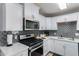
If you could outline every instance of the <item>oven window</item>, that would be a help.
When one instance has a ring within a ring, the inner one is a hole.
[[[41,47],[31,53],[31,56],[42,56],[43,54],[43,47]]]

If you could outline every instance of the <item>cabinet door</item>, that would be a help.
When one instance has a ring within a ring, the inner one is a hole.
[[[40,30],[45,30],[45,17],[41,15],[39,15],[39,22],[40,26],[39,24]]]
[[[39,12],[39,7],[32,3],[28,3],[24,4],[25,6],[24,11],[26,12],[24,13],[25,19],[32,20],[38,20],[36,19]]]
[[[54,52],[54,40],[52,39],[49,40],[49,46],[51,47],[49,47],[51,52]]]
[[[77,13],[71,13],[73,14],[68,14],[67,17],[67,22],[77,21]]]
[[[22,25],[23,21],[22,23],[23,15],[23,7],[21,5],[17,4],[13,3],[15,4],[6,4],[6,30],[9,31],[22,30]]]
[[[45,55],[50,51],[49,40],[47,39],[46,38],[43,42],[43,55]]]
[[[79,30],[79,12],[77,15],[77,28],[75,29]]]
[[[33,20],[32,17],[32,4],[27,3],[25,4],[24,5],[24,13],[25,19],[32,20]]]
[[[62,15],[64,16],[58,16],[54,18],[57,18],[57,23],[66,22],[66,16]]]
[[[68,42],[70,43],[66,42],[64,52],[65,52],[65,56],[78,56],[78,44],[74,43],[72,43]]]
[[[39,14],[39,7],[37,5],[33,4],[30,5],[32,5],[31,8],[32,16],[33,14],[34,18],[33,20],[39,20],[37,18]]]
[[[63,41],[55,40],[55,53],[62,55],[64,55],[64,45]]]
[[[51,17],[46,17],[45,24],[46,30],[52,30],[51,27]]]
[[[41,19],[40,22],[40,30],[45,30],[45,26],[44,19]]]
[[[79,20],[77,20],[77,25],[76,30],[79,30]]]
[[[53,30],[57,30],[57,18],[52,18],[51,21],[51,29]]]

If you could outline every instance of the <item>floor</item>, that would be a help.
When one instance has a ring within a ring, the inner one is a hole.
[[[60,55],[50,52],[49,53],[48,52],[46,56],[60,56]],[[32,56],[44,56],[42,54],[35,52],[34,53],[33,51]]]
[[[60,55],[50,52],[48,52],[46,56],[60,56]]]
[[[31,56],[43,56],[43,47],[42,47],[38,49],[33,52],[32,52]],[[48,52],[46,56],[60,56],[60,55],[50,52]]]

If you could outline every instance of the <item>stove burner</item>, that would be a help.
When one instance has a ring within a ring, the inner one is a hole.
[[[29,39],[23,39],[19,41],[21,43],[30,47],[38,43],[43,42],[43,40],[39,39],[31,38],[27,38]]]

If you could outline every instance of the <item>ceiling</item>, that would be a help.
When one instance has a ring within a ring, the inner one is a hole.
[[[67,8],[62,10],[60,9],[58,4],[56,3],[35,3],[36,5],[40,7],[40,14],[45,15],[43,16],[48,16],[48,17],[61,15],[75,12],[79,12],[79,3],[66,3],[67,7]]]

